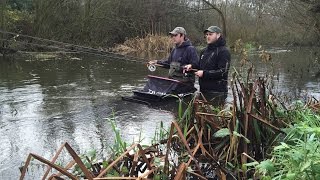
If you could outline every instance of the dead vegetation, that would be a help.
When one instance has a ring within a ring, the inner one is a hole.
[[[26,173],[32,157],[49,166],[42,179],[149,179],[172,179],[176,180],[193,179],[210,179],[214,178],[223,180],[230,179],[259,179],[255,173],[255,169],[247,164],[260,162],[268,157],[276,143],[277,137],[284,135],[283,128],[287,128],[292,123],[286,116],[290,110],[281,98],[272,93],[269,77],[252,80],[252,67],[249,67],[244,79],[236,70],[232,75],[230,83],[232,95],[232,104],[222,109],[211,106],[201,94],[195,97],[184,113],[177,121],[173,121],[167,134],[160,139],[158,143],[146,146],[137,143],[122,149],[117,155],[105,162],[92,162],[87,156],[84,160],[90,164],[85,165],[83,161],[67,143],[63,144],[51,161],[37,155],[30,153],[22,170],[20,180],[24,179]],[[63,166],[58,166],[56,160],[64,146],[67,149],[73,160]],[[306,103],[306,107],[318,112],[320,108],[319,100],[310,97]],[[71,171],[77,167],[84,174],[80,176]],[[247,59],[246,53],[240,59]],[[247,51],[241,49],[242,53]]]
[[[170,38],[167,36],[153,35],[149,34],[145,37],[143,38],[135,37],[137,38],[128,39],[122,44],[116,45],[114,48],[110,49],[114,52],[125,54],[135,52],[144,52],[142,51],[151,52],[170,52],[170,50],[173,46],[173,43],[171,43]]]
[[[24,179],[29,163],[33,158],[49,166],[42,179],[79,179],[81,178],[92,179],[184,179],[188,178],[203,179],[215,178],[222,179],[243,179],[252,178],[254,173],[254,169],[247,169],[244,164],[264,160],[274,145],[276,137],[283,133],[281,129],[287,126],[288,122],[283,118],[279,112],[283,104],[271,94],[266,88],[265,79],[258,79],[255,81],[246,83],[235,73],[231,81],[233,98],[233,104],[227,109],[216,111],[203,97],[194,99],[192,108],[186,111],[184,116],[178,121],[172,122],[170,130],[166,138],[162,139],[158,144],[153,144],[146,147],[139,144],[133,144],[115,158],[109,159],[107,163],[100,163],[90,162],[88,157],[86,158],[89,162],[89,166],[85,165],[83,161],[69,145],[67,142],[63,144],[51,161],[35,154],[30,153],[22,170],[20,180]],[[74,160],[63,166],[56,165],[56,161],[61,151],[65,147]],[[306,104],[315,110],[319,110],[319,101],[312,99]],[[80,177],[71,171],[75,166],[79,167],[84,175]],[[192,116],[185,115],[192,114]]]

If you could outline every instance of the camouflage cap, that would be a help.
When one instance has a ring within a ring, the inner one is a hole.
[[[221,33],[222,33],[222,30],[217,26],[210,26],[209,28],[204,31],[204,33],[210,32]]]
[[[186,30],[182,27],[176,27],[175,29],[168,33],[173,35],[180,34],[185,34],[186,36]]]

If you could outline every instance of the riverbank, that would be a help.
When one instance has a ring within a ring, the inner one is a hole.
[[[130,145],[121,138],[121,132],[113,121],[110,122],[116,137],[112,149],[112,154],[107,160],[96,159],[95,154],[77,155],[69,144],[64,144],[60,149],[66,148],[74,160],[63,168],[55,165],[55,160],[50,162],[39,156],[32,154],[28,156],[47,164],[69,178],[79,178],[84,176],[88,179],[103,178],[157,179],[179,179],[194,178],[207,179],[211,178],[226,179],[242,179],[267,177],[271,178],[278,177],[282,178],[287,177],[301,178],[310,177],[317,179],[319,175],[315,168],[319,166],[320,159],[318,146],[320,145],[318,139],[320,135],[317,130],[320,126],[320,100],[310,98],[304,103],[296,102],[292,104],[288,104],[281,98],[268,93],[270,89],[266,89],[265,82],[262,78],[246,84],[238,74],[232,79],[233,102],[231,107],[212,107],[205,101],[195,98],[184,113],[180,112],[168,130],[161,125],[154,138],[153,144],[143,146],[138,142]],[[300,161],[285,155],[287,151],[304,153]],[[300,167],[309,164],[302,171],[292,166],[289,161]],[[30,161],[28,158],[22,172],[22,178]],[[308,143],[308,147],[296,142],[298,141]],[[62,175],[56,174],[51,177],[59,177]],[[284,156],[278,159],[279,153]],[[313,147],[315,151],[308,151]],[[68,171],[71,167],[72,171]]]

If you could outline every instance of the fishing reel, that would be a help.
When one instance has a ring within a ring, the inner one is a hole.
[[[157,65],[148,63],[147,66],[148,70],[152,72],[156,71],[156,66]]]

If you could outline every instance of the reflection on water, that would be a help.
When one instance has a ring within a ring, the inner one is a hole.
[[[319,85],[320,76],[316,74],[320,73],[320,52],[319,48],[298,48],[290,50],[288,49],[272,48],[267,50],[271,55],[272,59],[272,63],[264,63],[259,56],[260,52],[252,52],[249,57],[250,61],[254,64],[254,68],[253,73],[260,77],[272,76],[273,81],[274,80],[273,88],[274,93],[279,93],[290,96],[295,99],[300,97],[306,95],[314,96],[319,98],[320,90],[320,83]],[[233,60],[234,65],[239,67],[240,62],[234,62]]]
[[[113,60],[92,58],[81,61],[58,60],[44,61],[0,60],[0,103],[0,141],[1,145],[0,150],[0,179],[17,179],[19,175],[18,168],[30,152],[35,153],[50,159],[58,147],[65,141],[69,142],[73,148],[82,153],[93,148],[98,150],[98,154],[106,154],[109,146],[113,143],[114,133],[111,128],[108,119],[113,117],[121,130],[124,139],[128,142],[139,139],[140,131],[143,137],[153,137],[155,128],[162,121],[168,124],[174,118],[171,112],[154,109],[141,105],[121,101],[121,96],[130,94],[132,89],[144,85],[146,73],[148,73],[143,65],[121,62]],[[143,143],[149,143],[151,139],[146,138]]]
[[[93,148],[101,155],[107,154],[108,146],[112,145],[114,134],[107,119],[114,118],[117,125],[121,130],[124,139],[129,143],[140,138],[140,130],[145,143],[149,143],[154,134],[155,128],[162,120],[167,126],[174,117],[169,110],[178,108],[175,103],[168,106],[152,108],[144,105],[121,101],[121,96],[130,95],[132,89],[143,86],[146,81],[146,75],[150,73],[143,64],[93,57],[86,57],[81,60],[65,60],[31,61],[12,59],[0,59],[0,153],[0,179],[17,179],[20,174],[16,167],[20,166],[30,152],[40,155],[48,159],[52,157],[55,151],[63,142],[68,141],[77,152],[83,153]],[[306,93],[320,97],[319,77],[314,76],[320,69],[319,64],[315,63],[319,55],[307,49],[300,49],[291,51],[275,50],[272,54],[274,66],[266,65],[257,60],[258,53],[253,53],[251,58],[256,67],[253,73],[263,76],[270,71],[274,71],[275,90],[296,96]],[[239,61],[235,55],[231,66],[239,66]],[[166,71],[154,72],[165,76]]]

